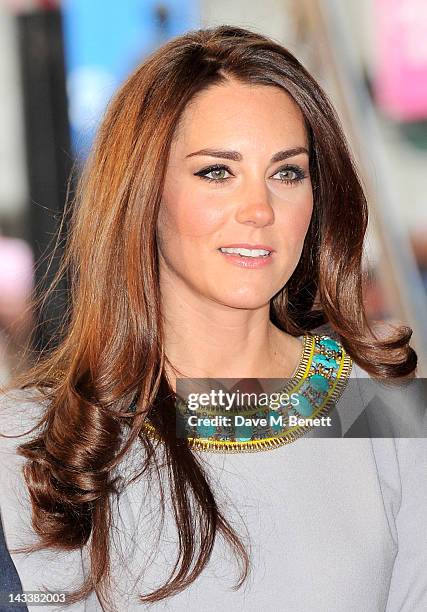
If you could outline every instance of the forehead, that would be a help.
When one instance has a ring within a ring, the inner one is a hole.
[[[205,145],[208,138],[210,144],[223,144],[227,140],[231,144],[240,141],[247,144],[264,142],[271,146],[283,147],[284,144],[296,145],[307,145],[307,137],[303,114],[298,106],[289,94],[282,87],[241,83],[234,80],[223,84],[211,86],[200,92],[189,102],[182,115],[174,139],[174,147]]]

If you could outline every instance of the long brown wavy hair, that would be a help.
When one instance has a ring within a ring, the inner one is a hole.
[[[278,328],[296,337],[328,322],[339,335],[346,352],[373,377],[393,378],[410,376],[416,368],[417,355],[409,345],[412,329],[406,326],[396,327],[393,335],[379,338],[366,317],[362,292],[362,252],[368,217],[366,198],[337,115],[326,94],[298,60],[283,46],[260,34],[237,27],[224,25],[188,32],[169,41],[145,59],[121,87],[108,106],[89,157],[79,177],[76,192],[68,200],[58,235],[67,227],[66,250],[57,275],[49,289],[49,295],[65,276],[70,280],[69,302],[53,349],[46,350],[29,369],[12,379],[9,388],[38,389],[47,400],[35,437],[17,449],[27,459],[23,474],[31,496],[33,529],[40,538],[37,544],[17,551],[32,551],[47,547],[69,550],[87,546],[91,560],[90,572],[81,588],[68,597],[68,602],[84,599],[95,589],[101,601],[108,602],[108,579],[110,575],[111,497],[128,483],[111,475],[134,443],[140,446],[141,469],[134,478],[151,478],[154,471],[161,484],[168,480],[179,538],[176,561],[166,582],[158,589],[140,596],[141,602],[154,602],[173,595],[191,584],[207,565],[218,532],[228,540],[242,569],[236,588],[242,586],[250,567],[249,556],[237,533],[221,513],[199,459],[175,434],[175,413],[173,393],[165,373],[166,362],[160,294],[156,226],[171,142],[183,111],[196,93],[232,78],[244,83],[279,87],[287,92],[301,109],[309,138],[311,176],[314,198],[313,214],[299,263],[285,286],[271,299],[270,318]],[[148,438],[141,425],[148,414],[154,415],[161,442]],[[136,411],[128,410],[135,397]]]

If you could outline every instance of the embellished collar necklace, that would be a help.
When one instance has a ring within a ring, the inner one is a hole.
[[[319,335],[308,333],[303,336],[303,349],[301,358],[295,373],[278,392],[291,396],[297,400],[291,407],[288,403],[279,405],[275,411],[274,418],[263,419],[264,426],[258,426],[266,412],[265,407],[251,411],[252,424],[234,431],[240,435],[226,434],[222,423],[208,427],[200,426],[194,428],[194,435],[186,436],[189,447],[198,450],[216,452],[252,452],[272,449],[294,441],[314,427],[313,420],[327,416],[333,409],[344,390],[348,381],[352,367],[352,359],[346,352],[340,342],[326,335]],[[143,428],[149,436],[155,439],[161,439],[154,425],[150,421],[148,415],[143,424]],[[203,411],[207,414],[214,414],[208,409]],[[183,401],[180,408],[186,407]]]

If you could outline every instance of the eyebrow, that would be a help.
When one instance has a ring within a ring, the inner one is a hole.
[[[199,155],[223,158],[238,161],[244,160],[242,154],[237,151],[227,150],[211,149],[207,149],[202,149],[186,155],[186,158]],[[304,147],[300,146],[280,151],[274,154],[270,160],[270,163],[279,162],[291,157],[304,153],[308,155],[308,150]]]

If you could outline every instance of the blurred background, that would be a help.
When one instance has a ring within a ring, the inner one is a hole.
[[[99,121],[112,94],[145,55],[172,37],[191,29],[229,23],[267,34],[290,49],[321,83],[337,108],[357,160],[369,200],[370,220],[364,263],[367,272],[365,291],[367,311],[373,320],[401,320],[413,329],[412,344],[419,354],[419,377],[427,374],[427,26],[427,3],[423,0],[165,0],[161,2],[153,0],[0,0],[0,383],[7,380],[10,370],[15,366],[32,329],[37,329],[32,342],[36,351],[48,346],[55,335],[56,321],[66,307],[67,289],[65,283],[39,312],[32,312],[28,305],[32,296],[43,292],[56,271],[59,257],[51,261],[55,233],[68,191],[72,192],[71,169],[83,164]]]

